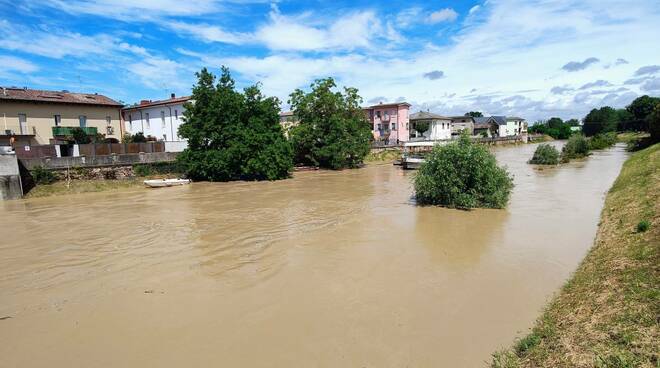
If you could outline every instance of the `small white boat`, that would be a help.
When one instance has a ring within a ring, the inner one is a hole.
[[[156,179],[152,180],[144,180],[145,186],[153,188],[163,187],[167,187],[183,185],[191,183],[191,180],[187,179]]]

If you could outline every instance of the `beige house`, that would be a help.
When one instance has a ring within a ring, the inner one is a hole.
[[[70,134],[71,128],[78,127],[83,128],[90,136],[99,133],[104,135],[108,138],[120,139],[122,135],[120,120],[120,114],[121,104],[105,96],[96,94],[71,93],[67,91],[53,91],[35,90],[24,88],[8,88],[0,87],[0,145],[8,145],[11,136],[16,137],[16,144],[23,145],[33,145],[54,143],[58,138],[63,138]]]

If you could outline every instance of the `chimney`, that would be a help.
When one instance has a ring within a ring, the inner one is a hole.
[[[140,103],[140,105],[146,105],[150,103],[152,101],[150,100],[141,100]]]
[[[175,94],[176,93],[171,93],[171,99],[174,99],[176,97]]]

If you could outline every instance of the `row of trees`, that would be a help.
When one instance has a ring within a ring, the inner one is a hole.
[[[280,124],[279,109],[280,101],[275,97],[263,96],[258,83],[238,92],[228,69],[224,67],[218,79],[204,67],[197,75],[198,80],[192,91],[192,103],[187,103],[183,123],[179,129],[179,135],[188,140],[188,147],[177,159],[189,177],[199,180],[223,181],[234,180],[276,180],[288,177],[295,163],[335,169],[357,167],[368,153],[372,137],[365,116],[360,107],[362,100],[355,88],[345,88],[343,93],[336,90],[336,84],[332,78],[318,80],[312,84],[310,92],[306,93],[298,89],[291,94],[289,102],[299,124],[290,131],[290,139],[286,138]]]
[[[657,137],[660,123],[660,98],[645,95],[635,99],[633,102],[624,109],[617,109],[607,106],[602,107],[598,109],[593,109],[587,114],[583,120],[584,124],[583,129],[584,135],[591,136],[601,133],[620,131],[646,131]]]
[[[538,134],[545,134],[550,136],[556,139],[568,139],[573,132],[571,128],[575,126],[579,126],[579,121],[576,119],[572,119],[565,121],[557,117],[553,117],[546,121],[539,121],[535,123],[535,124],[528,128],[528,132]]]

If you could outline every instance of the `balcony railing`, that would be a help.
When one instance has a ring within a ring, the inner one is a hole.
[[[54,126],[56,127],[52,127],[52,130],[53,136],[71,136],[72,134],[72,130],[76,128],[82,129],[87,135],[96,135],[98,131],[96,127],[74,127]]]

